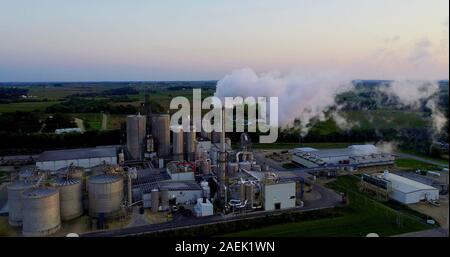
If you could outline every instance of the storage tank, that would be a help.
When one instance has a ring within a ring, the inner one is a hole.
[[[169,210],[169,191],[166,189],[162,189],[160,193],[161,201],[162,210],[165,211]]]
[[[17,181],[7,185],[8,202],[9,214],[9,224],[12,226],[18,226],[22,225],[23,216],[22,213],[23,202],[22,199],[22,194],[24,191],[32,188],[33,184],[29,182],[23,181]]]
[[[245,194],[245,185],[246,184],[242,183],[239,186],[239,191],[240,199],[243,203],[246,199]]]
[[[184,149],[183,135],[182,126],[176,126],[178,127],[172,129],[173,131],[172,138],[173,154],[173,158],[171,159],[180,161],[184,159],[183,152],[184,154]]]
[[[154,138],[155,145],[157,149],[158,156],[162,158],[167,158],[170,154],[170,118],[169,114],[153,114],[151,118],[152,118],[152,134]]]
[[[233,176],[237,175],[239,168],[238,164],[236,163],[228,163],[227,166],[227,170],[228,176]]]
[[[111,216],[115,212],[120,210],[122,205],[123,193],[123,177],[121,176],[103,174],[95,176],[89,178],[88,183],[89,212],[89,215],[93,217],[98,217],[98,215],[102,213],[106,216]]]
[[[195,128],[191,126],[191,131],[187,132],[184,133],[185,142],[186,150],[186,160],[189,161],[193,161],[195,160],[196,144],[196,132]]]
[[[23,207],[25,211],[23,213],[23,227],[22,232],[24,236],[45,236],[50,235],[59,230],[61,226],[60,209],[60,199],[58,190],[53,188],[35,188],[27,190],[22,194],[23,200]]]
[[[146,130],[146,116],[140,115],[133,115],[127,116],[126,124],[127,126],[127,148],[131,158],[134,160],[141,160],[143,157],[143,153],[145,148]]]
[[[152,212],[157,212],[159,207],[159,201],[160,195],[158,189],[153,189],[151,192],[151,208]]]
[[[55,178],[51,183],[52,186],[59,190],[60,209],[60,213],[62,221],[70,220],[78,217],[82,215],[83,211],[82,199],[83,185],[82,180],[75,178]]]
[[[201,172],[205,175],[209,175],[211,172],[211,162],[208,160],[204,160],[206,161],[201,161]]]
[[[246,184],[245,185],[245,193],[246,199],[248,200],[248,204],[251,208],[253,206],[254,198],[254,185],[250,183]]]

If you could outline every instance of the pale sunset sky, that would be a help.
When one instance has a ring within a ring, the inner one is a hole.
[[[449,61],[449,0],[174,0],[155,1],[141,0],[0,0],[0,81],[120,81],[143,80],[213,80],[220,79],[232,70],[247,67],[260,72],[275,70],[286,73],[304,69],[313,71],[328,70],[348,73],[356,79],[448,79]]]

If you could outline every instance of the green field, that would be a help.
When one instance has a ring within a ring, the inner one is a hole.
[[[43,111],[48,107],[52,105],[59,103],[57,102],[52,102],[48,101],[50,102],[21,102],[4,104],[0,104],[0,113],[14,112],[19,111],[25,112],[38,111]]]
[[[430,122],[424,117],[424,113],[400,110],[382,109],[376,110],[369,110],[347,111],[343,114],[349,121],[354,123],[358,126],[363,129],[368,129],[372,128],[379,129],[404,128],[421,128],[429,126]]]
[[[385,205],[370,198],[357,190],[357,185],[358,179],[354,177],[340,177],[335,181],[328,184],[333,189],[347,193],[351,204],[342,213],[342,217],[329,218],[276,225],[267,227],[227,234],[224,236],[237,237],[335,237],[339,236],[360,237],[367,235],[369,233],[377,233],[381,236],[388,236],[423,230],[431,228],[416,217],[399,212]]]
[[[440,170],[441,168],[437,167],[439,166],[412,159],[400,158],[395,160],[396,166],[401,169],[410,170],[424,169],[425,170]]]

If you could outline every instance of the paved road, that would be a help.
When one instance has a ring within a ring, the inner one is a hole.
[[[415,232],[404,234],[393,236],[394,237],[448,237],[448,230],[442,229],[443,228],[439,228],[437,229],[427,230],[423,231]]]
[[[443,164],[440,162],[432,160],[418,156],[410,154],[402,153],[396,153],[397,156],[401,158],[405,158],[412,159],[423,162],[438,166],[443,167],[449,167],[449,164]]]

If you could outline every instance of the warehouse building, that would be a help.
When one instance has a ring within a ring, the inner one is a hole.
[[[293,162],[307,168],[315,168],[323,166],[344,165],[349,165],[362,168],[376,166],[384,166],[394,165],[395,159],[393,155],[379,151],[377,147],[373,145],[352,145],[347,148],[319,150],[314,148],[297,148],[293,150],[292,159]]]
[[[422,183],[388,172],[384,172],[383,174],[378,174],[377,177],[386,180],[390,182],[390,198],[404,204],[412,204],[417,203],[423,200],[439,200],[439,191],[438,189]]]
[[[45,151],[37,158],[36,163],[36,167],[41,170],[55,171],[59,169],[73,165],[78,167],[89,168],[105,163],[108,164],[117,164],[117,147],[113,146],[109,146],[105,147],[86,148],[78,149],[57,150],[49,151]]]

